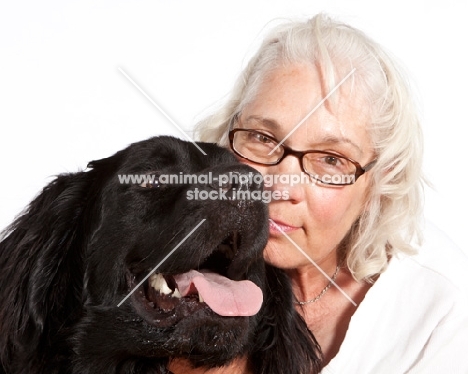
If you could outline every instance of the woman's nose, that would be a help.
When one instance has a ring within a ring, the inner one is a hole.
[[[303,200],[305,196],[304,176],[300,164],[300,160],[296,157],[292,155],[287,155],[279,164],[270,166],[265,168],[265,172],[261,171],[264,176],[266,190],[277,191],[281,192],[283,197],[287,192],[288,200],[296,203]]]

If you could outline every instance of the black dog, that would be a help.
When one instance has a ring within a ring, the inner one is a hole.
[[[212,191],[231,196],[235,190],[261,192],[262,185],[252,180],[254,169],[239,163],[231,153],[212,144],[198,143],[208,155],[203,155],[193,144],[170,137],[156,137],[132,145],[109,158],[90,163],[89,170],[57,176],[3,234],[0,249],[0,371],[7,374],[166,373],[170,357],[188,358],[195,366],[215,367],[224,365],[236,357],[247,356],[253,373],[311,374],[319,371],[320,349],[301,318],[292,307],[292,293],[286,274],[263,263],[262,254],[268,235],[267,208],[259,199],[195,199],[191,194],[197,190],[201,198]],[[210,175],[214,179],[205,182],[162,184],[161,175]],[[136,184],[124,183],[117,177],[125,175],[154,175],[156,179]],[[227,174],[251,177],[243,180],[216,183],[216,177]]]

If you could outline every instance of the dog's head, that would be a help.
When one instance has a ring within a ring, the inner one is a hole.
[[[237,162],[231,153],[212,144],[199,143],[206,155],[202,154],[193,144],[170,137],[157,137],[132,145],[109,158],[91,162],[87,171],[59,176],[33,201],[28,209],[5,233],[0,247],[1,293],[3,304],[0,308],[1,361],[9,373],[28,371],[32,373],[53,372],[93,373],[102,372],[164,372],[168,357],[187,357],[196,365],[219,366],[240,355],[266,351],[279,339],[271,323],[278,302],[264,302],[265,295],[281,275],[269,275],[261,255],[268,236],[267,209],[261,198],[260,175],[253,169]],[[314,358],[314,343],[304,331],[304,351],[311,350],[309,358]],[[290,314],[290,296],[287,292],[281,299]],[[303,322],[293,316],[294,327]],[[298,333],[292,329],[284,335]]]
[[[102,188],[96,225],[86,246],[85,290],[87,310],[107,310],[92,321],[97,327],[107,324],[121,336],[128,330],[137,332],[125,338],[134,341],[133,354],[140,354],[146,350],[148,355],[158,350],[166,355],[185,355],[206,361],[208,356],[228,359],[239,354],[252,338],[252,327],[262,303],[262,290],[265,286],[262,254],[267,238],[267,209],[259,198],[241,198],[237,192],[247,193],[260,192],[262,187],[255,176],[261,176],[251,168],[238,163],[232,154],[211,144],[203,144],[204,156],[193,144],[162,136],[134,145],[115,157],[91,163],[92,173],[98,174],[114,169]],[[135,178],[123,184],[124,178]],[[130,298],[122,301],[130,293]]]

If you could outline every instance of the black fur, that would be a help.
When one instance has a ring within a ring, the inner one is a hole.
[[[253,373],[274,374],[309,374],[319,371],[320,349],[301,318],[292,307],[292,293],[286,274],[263,263],[262,253],[268,234],[267,209],[261,201],[187,200],[187,189],[211,190],[218,187],[209,184],[140,186],[119,183],[117,175],[153,173],[178,174],[210,173],[214,176],[231,172],[242,174],[254,173],[253,169],[241,164],[227,151],[212,144],[199,143],[208,155],[204,157],[192,144],[170,137],[156,137],[132,145],[109,158],[92,162],[88,171],[61,175],[51,182],[3,234],[0,249],[0,374],[167,373],[166,365],[170,357],[188,357],[195,366],[218,367],[241,355],[249,355]],[[144,296],[144,285],[119,307],[117,306],[139,280],[153,269],[203,218],[207,220],[156,270],[165,274],[175,274],[205,266],[216,268],[221,260],[224,274],[233,280],[250,279],[264,291],[264,303],[259,313],[251,317],[220,317],[202,303],[185,301],[164,311],[160,308],[150,309]],[[236,253],[227,255],[219,244],[232,232],[237,232],[239,244]],[[241,188],[261,191],[261,185],[250,183],[223,188]]]

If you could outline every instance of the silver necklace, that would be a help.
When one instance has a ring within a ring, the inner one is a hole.
[[[304,301],[294,301],[294,303],[300,305],[304,305],[316,302],[317,301],[328,291],[331,286],[335,281],[337,276],[340,269],[340,265],[338,265],[328,284],[326,286],[317,296],[312,299]]]

